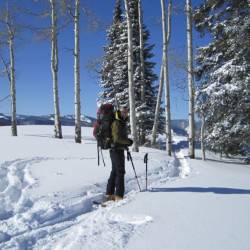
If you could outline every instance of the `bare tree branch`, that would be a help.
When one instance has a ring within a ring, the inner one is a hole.
[[[85,66],[86,68],[89,72],[93,72],[97,75],[99,76],[101,74],[101,70],[100,68],[101,64],[103,61],[103,57],[99,57],[95,58],[89,59]]]
[[[10,97],[10,95],[9,95],[5,97],[1,99],[0,98],[0,103],[4,101]]]
[[[0,53],[0,57],[5,69],[6,70],[2,73],[5,73],[7,76],[10,83],[11,80],[10,72],[9,65],[10,67],[9,62],[8,64]]]

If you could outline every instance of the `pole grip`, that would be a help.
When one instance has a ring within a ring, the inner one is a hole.
[[[146,164],[148,161],[148,154],[147,152],[144,156],[144,163]]]

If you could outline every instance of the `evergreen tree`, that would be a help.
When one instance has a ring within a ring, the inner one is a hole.
[[[197,30],[203,35],[207,33],[211,36],[211,42],[205,47],[199,48],[197,59],[197,78],[200,86],[197,92],[197,110],[199,114],[205,118],[205,125],[206,131],[204,137],[206,147],[217,152],[222,152],[226,154],[244,154],[250,144],[250,46],[250,9],[248,1],[226,0],[208,0],[195,10],[194,19]]]
[[[115,103],[115,99],[116,97],[120,105],[124,105],[128,106],[128,85],[127,46],[127,25],[120,0],[116,1],[113,21],[107,33],[108,40],[108,44],[104,49],[105,53],[101,71],[101,84],[100,84],[102,91],[99,97],[99,102],[108,102]],[[155,64],[151,60],[153,56],[152,50],[154,46],[149,44],[148,42],[150,35],[144,24],[143,27],[144,49],[145,71],[145,100],[146,106],[141,99],[141,84],[140,61],[140,51],[139,44],[140,46],[139,34],[138,5],[137,1],[129,1],[133,28],[133,50],[134,66],[135,100],[137,122],[137,126],[139,129],[139,136],[141,131],[145,131],[148,135],[152,130],[154,118],[154,112],[156,104],[157,86],[154,84],[157,77],[153,71]],[[159,130],[163,132],[163,123],[160,122]],[[143,138],[139,138],[142,145],[144,142]],[[164,120],[162,116],[162,109],[161,112],[161,121]]]
[[[115,103],[115,98],[119,99],[119,104],[125,105],[124,96],[126,99],[128,98],[126,89],[127,87],[127,74],[126,70],[127,60],[126,52],[127,50],[127,36],[125,35],[124,18],[122,15],[121,2],[120,0],[116,0],[113,22],[111,26],[107,32],[108,42],[109,43],[104,49],[105,54],[103,60],[101,72],[101,82],[100,86],[102,90],[99,97],[99,101],[106,102]],[[122,93],[124,89],[125,93]]]

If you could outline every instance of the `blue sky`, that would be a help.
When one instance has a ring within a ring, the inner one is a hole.
[[[17,77],[16,81],[17,91],[17,113],[33,115],[49,114],[53,113],[52,81],[50,67],[50,45],[49,41],[37,41],[31,38],[30,34],[24,32],[21,39],[17,40],[16,53],[16,69]],[[100,90],[98,84],[99,80],[97,75],[87,69],[86,66],[90,60],[100,57],[103,52],[103,47],[106,43],[106,33],[105,29],[101,29],[95,32],[90,31],[87,27],[87,23],[86,18],[82,17],[81,22],[81,89],[82,113],[92,116],[96,115],[96,103],[97,95]],[[71,50],[73,47],[73,27],[70,26],[59,34],[59,90],[61,114],[74,114],[74,97],[73,58]],[[155,56],[153,59],[157,64],[154,71],[159,75],[160,69],[162,50],[162,39],[161,26],[159,22],[161,15],[160,1],[152,0],[142,0],[144,12],[144,22],[150,31],[151,35],[150,43],[155,44],[154,52]],[[185,71],[174,67],[174,63],[171,59],[170,64],[171,96],[171,102],[172,118],[176,119],[187,118],[187,91],[181,86],[186,86],[186,75]],[[170,45],[170,49],[174,52],[175,57],[185,63],[186,57],[186,18],[183,11],[174,13],[172,21],[172,35]],[[111,23],[114,4],[114,0],[85,0],[84,3],[94,12],[96,16],[106,24]],[[0,100],[8,94],[9,90],[8,81],[4,78],[0,78]],[[5,101],[0,104],[0,113],[10,113],[9,105],[9,101]],[[31,23],[41,24],[45,25],[49,20],[40,20],[39,22],[30,17],[28,21]],[[196,44],[204,43],[195,32],[194,40]],[[178,7],[183,10],[184,6],[184,1],[172,1],[177,3]],[[194,5],[198,4],[202,0],[194,0]],[[24,0],[25,5],[29,4],[29,0]]]

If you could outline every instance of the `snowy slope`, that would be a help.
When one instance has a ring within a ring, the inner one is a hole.
[[[92,128],[83,128],[83,145],[74,144],[74,127],[63,127],[64,140],[57,140],[52,138],[53,126],[19,126],[19,136],[15,138],[10,136],[10,127],[4,127],[0,129],[1,144],[0,169],[1,180],[0,185],[0,243],[0,249],[42,249],[55,249],[50,245],[53,238],[59,237],[56,245],[63,241],[64,235],[74,231],[78,224],[85,226],[90,226],[89,230],[94,226],[88,223],[91,217],[95,218],[101,211],[95,209],[92,205],[92,200],[100,198],[104,192],[110,169],[110,162],[108,152],[103,152],[107,167],[97,166],[96,153],[96,144],[92,135]],[[168,160],[163,152],[155,150],[147,150],[155,157],[153,166],[150,171],[150,182],[164,178],[171,174],[172,169],[168,167]],[[132,168],[128,161],[126,170],[127,196],[132,198],[138,191]],[[133,155],[138,175],[144,174],[143,153],[146,149],[142,149],[141,153]],[[48,248],[43,242],[48,242]],[[100,226],[97,230],[103,230]],[[143,180],[140,185],[144,185]]]
[[[92,201],[102,197],[110,171],[110,162],[108,152],[103,152],[107,167],[97,166],[96,153],[96,145],[91,128],[83,128],[83,141],[81,145],[74,143],[74,127],[63,127],[64,140],[59,140],[52,138],[53,126],[19,126],[19,136],[16,138],[10,137],[10,127],[0,127],[0,178],[0,249],[112,249],[171,249],[175,250],[190,249],[194,250],[207,249],[249,249],[250,242],[249,238],[250,226],[249,212],[250,198],[250,166],[229,162],[219,162],[212,160],[205,162],[187,159],[185,150],[181,150],[172,158],[168,158],[163,151],[146,148],[141,148],[139,153],[132,153],[141,186],[145,188],[145,166],[143,162],[144,153],[149,152],[149,191],[139,192],[130,161],[126,163],[126,197],[122,202],[110,203],[105,209],[93,206]]]
[[[188,178],[178,178],[167,183],[152,186],[151,192],[147,193],[139,194],[135,202],[128,205],[119,210],[119,213],[127,215],[129,213],[145,213],[154,218],[154,222],[140,234],[135,234],[130,240],[125,249],[152,249],[191,250],[195,249],[200,250],[248,250],[250,245],[250,239],[249,235],[250,229],[250,217],[248,216],[250,209],[250,166],[227,163],[227,164],[214,161],[208,161],[204,163],[199,160],[189,160],[182,156],[182,152],[178,154],[185,170],[184,172],[188,174]]]

